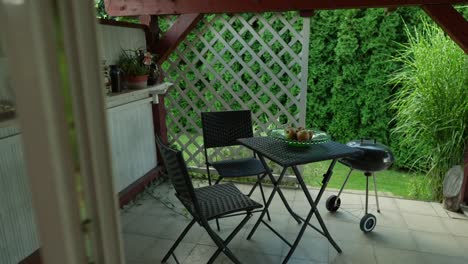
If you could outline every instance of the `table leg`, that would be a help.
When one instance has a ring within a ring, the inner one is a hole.
[[[313,214],[315,213],[317,219],[322,229],[325,236],[338,252],[341,253],[342,251],[336,243],[332,238],[327,229],[317,209],[317,206],[324,191],[331,177],[333,169],[335,165],[337,160],[333,160],[328,169],[326,174],[324,175],[323,184],[315,201],[313,199],[310,194],[304,181],[296,165],[292,167],[292,168],[302,189],[305,194],[308,201],[311,206],[311,209],[308,214],[298,235],[286,257],[283,261],[283,263],[287,263],[297,247],[308,225]]]
[[[250,240],[253,235],[261,222],[262,222],[263,218],[268,210],[269,207],[278,189],[278,186],[285,174],[287,168],[283,168],[283,169],[277,181],[275,180],[273,174],[272,176],[271,170],[268,169],[268,174],[273,185],[274,186],[269,198],[264,208],[261,213],[259,218],[252,229],[247,238],[247,240]],[[259,157],[265,168],[269,168],[268,167],[264,159],[260,154]]]
[[[277,191],[279,195],[282,200],[283,203],[288,211],[291,215],[296,220],[298,224],[301,224],[301,220],[300,219],[292,209],[289,205],[289,204],[286,199],[283,193],[282,192],[281,187],[280,189],[279,186]]]
[[[323,220],[317,208],[319,202],[324,192],[333,173],[333,169],[336,164],[337,160],[335,158],[330,165],[326,173],[322,182],[322,186],[316,198],[315,203],[312,198],[302,177],[298,169],[294,165],[293,170],[301,186],[305,193],[307,199],[312,207],[312,215],[314,212],[315,210],[316,217],[320,225],[325,236],[337,251],[340,253],[343,252],[333,239],[325,225]]]

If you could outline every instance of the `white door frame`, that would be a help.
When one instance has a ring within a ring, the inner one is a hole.
[[[41,255],[43,263],[71,264],[86,263],[90,254],[94,263],[117,264],[123,263],[123,259],[116,196],[112,177],[102,82],[99,53],[97,44],[96,23],[93,0],[78,1],[30,0],[0,0],[0,12],[1,26],[6,38],[6,51],[12,85],[14,89],[21,128],[26,164],[41,247]],[[80,173],[84,182],[83,186],[89,226],[92,234],[90,239],[85,237],[81,220],[76,181],[69,129],[66,122],[64,90],[59,69],[59,58],[61,51],[56,35],[64,37],[66,66],[69,72],[70,91],[74,99],[73,111],[80,155]]]

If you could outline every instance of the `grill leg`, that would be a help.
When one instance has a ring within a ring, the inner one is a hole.
[[[343,187],[341,187],[336,199],[335,200],[335,205],[336,207],[336,202],[337,202],[343,190],[346,185],[353,170],[352,168],[351,168],[342,186]]]
[[[372,173],[374,185],[375,196],[376,200],[377,212],[380,213],[380,210],[379,203],[377,190],[376,179],[375,173]]]
[[[366,179],[366,196],[365,209],[365,213],[367,216],[368,212],[368,201],[369,185],[369,176],[367,172],[365,173]]]

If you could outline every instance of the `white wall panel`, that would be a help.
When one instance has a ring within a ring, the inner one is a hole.
[[[0,239],[0,263],[4,264],[11,263],[17,263],[32,253],[39,247],[31,200],[31,194],[28,187],[26,173],[21,144],[21,136],[16,134],[5,138],[0,139]]]
[[[110,136],[113,170],[117,191],[121,191],[147,173],[157,165],[156,158],[156,149],[152,119],[151,98],[108,109],[108,120]]]
[[[99,25],[98,29],[100,33],[101,43],[100,42],[101,53],[109,66],[116,63],[123,49],[140,49],[138,48],[146,49],[145,33],[142,29],[134,28],[130,28],[114,26],[106,25]]]

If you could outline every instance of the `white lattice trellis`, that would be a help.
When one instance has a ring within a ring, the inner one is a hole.
[[[239,109],[251,109],[255,130],[258,135],[273,126],[282,126],[286,123],[298,126],[305,125],[306,94],[310,22],[308,18],[303,18],[296,14],[269,13],[269,14],[215,15],[205,16],[196,28],[175,51],[169,59],[164,68],[167,78],[175,84],[174,89],[168,93],[166,106],[168,110],[167,120],[169,139],[171,143],[179,145],[185,151],[189,165],[197,167],[204,167],[204,161],[201,132],[200,113],[206,111],[234,110]],[[212,153],[213,157],[220,155],[224,156],[232,154],[232,150],[216,150]]]

